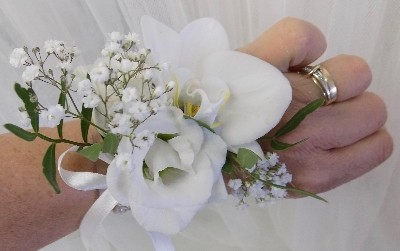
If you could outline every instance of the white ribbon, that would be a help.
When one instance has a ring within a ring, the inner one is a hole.
[[[161,233],[155,232],[148,232],[151,238],[156,251],[173,251],[175,250],[172,242],[170,237],[167,235]]]
[[[66,184],[75,189],[84,191],[100,189],[106,189],[107,187],[106,180],[106,176],[102,174],[95,173],[89,172],[76,172],[65,170],[62,166],[62,161],[66,154],[73,151],[75,151],[79,148],[75,145],[66,151],[59,157],[58,162],[58,170],[61,177]],[[111,162],[107,162],[108,164]]]
[[[73,188],[84,191],[100,189],[106,189],[98,199],[93,204],[85,215],[80,225],[80,232],[82,241],[86,249],[92,251],[106,251],[112,249],[112,245],[100,235],[102,228],[102,224],[105,219],[118,203],[107,189],[106,176],[101,174],[89,172],[76,172],[65,170],[62,166],[62,160],[68,152],[76,151],[79,148],[75,146],[62,153],[58,160],[58,170],[61,177],[66,184]],[[175,251],[170,237],[161,233],[153,232],[149,232],[153,244],[156,251]],[[99,158],[109,164],[113,160],[110,156],[102,153]]]

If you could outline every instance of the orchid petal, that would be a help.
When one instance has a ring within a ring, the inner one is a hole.
[[[181,44],[178,33],[162,23],[149,16],[143,16],[141,19],[141,25],[143,34],[143,40],[146,47],[150,49],[152,53],[153,61],[161,63],[167,62],[174,66],[177,66],[179,62]]]
[[[181,60],[180,64],[190,69],[196,76],[200,76],[199,72],[202,61],[209,55],[215,52],[229,49],[229,43],[227,35],[224,29],[220,23],[214,19],[208,18],[201,18],[187,25],[179,34],[181,42],[182,48]]]
[[[291,88],[289,82],[282,74],[279,70],[266,62],[259,59],[243,53],[232,51],[214,53],[203,62],[203,73],[207,76],[215,76],[224,80],[230,89],[231,96],[223,111],[219,113],[217,119],[222,123],[220,127],[221,136],[228,145],[238,145],[247,143],[253,141],[269,132],[280,120],[287,108],[291,100]]]
[[[213,77],[207,77],[202,80],[201,85],[201,89],[197,89],[188,95],[195,96],[193,95],[197,94],[201,96],[201,103],[199,111],[196,114],[194,118],[203,122],[212,127],[213,124],[221,107],[225,104],[226,100],[229,95],[229,90],[225,82],[220,79]]]

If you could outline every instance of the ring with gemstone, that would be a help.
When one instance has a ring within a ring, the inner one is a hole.
[[[337,98],[337,88],[331,76],[327,70],[319,65],[315,65],[317,66],[307,66],[300,69],[299,73],[303,74],[304,75],[310,76],[314,82],[322,91],[325,101],[324,105],[328,105],[334,102]]]

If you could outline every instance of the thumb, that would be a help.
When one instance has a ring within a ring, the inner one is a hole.
[[[323,34],[319,30],[317,27],[307,22],[293,18],[285,18],[271,27],[269,30],[265,31],[262,35],[252,42],[238,49],[240,51],[254,56],[264,60],[275,66],[283,72],[287,72],[292,67],[300,67],[310,64],[323,54],[326,48],[326,41]]]

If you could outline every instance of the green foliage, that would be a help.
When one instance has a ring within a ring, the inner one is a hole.
[[[286,150],[291,147],[296,146],[294,145],[300,144],[306,141],[308,139],[304,139],[295,143],[291,144],[292,143],[286,143],[278,140],[274,138],[271,141],[271,148],[274,150]]]
[[[102,151],[105,153],[109,153],[114,154],[117,152],[118,144],[119,146],[119,141],[118,136],[112,133],[107,133],[107,134],[104,138],[102,149]]]
[[[81,155],[94,162],[95,161],[97,161],[102,149],[102,144],[96,143],[92,145],[84,148],[81,150],[77,152],[81,154]]]
[[[269,181],[262,181],[265,183],[271,186],[271,187],[275,187],[287,190],[287,191],[291,191],[302,195],[305,196],[314,198],[324,202],[328,202],[328,201],[321,197],[311,192],[306,191],[304,190],[289,186],[283,186],[277,185]]]
[[[233,174],[234,172],[234,168],[231,158],[227,157],[229,156],[227,155],[226,161],[222,168],[222,172],[223,171],[228,174]],[[228,153],[229,155],[229,152]]]
[[[62,90],[59,96],[58,104],[65,108],[66,104],[66,85],[65,81],[61,81],[61,88]],[[63,120],[64,122],[63,118],[57,126],[57,130],[58,132],[59,138],[63,138],[63,132],[62,134],[63,124]]]
[[[34,133],[32,133],[21,128],[12,124],[5,124],[4,127],[12,133],[20,138],[25,140],[28,141],[32,141],[36,139],[37,135]]]
[[[290,132],[299,126],[300,123],[304,120],[306,116],[313,112],[324,104],[324,99],[318,99],[308,104],[297,112],[285,125],[276,132],[275,137],[280,137]]]
[[[260,159],[260,157],[252,151],[248,149],[244,148],[240,148],[238,151],[237,156],[237,160],[241,167],[248,169],[252,168],[253,166],[257,164],[257,163]]]
[[[27,89],[23,88],[20,84],[16,83],[15,82],[14,88],[16,92],[19,97],[23,102],[26,110],[31,120],[31,124],[34,131],[37,132],[39,131],[39,114],[37,108],[38,104],[36,95],[32,88]]]
[[[48,181],[51,185],[56,193],[58,194],[60,193],[60,189],[57,182],[56,177],[56,168],[55,153],[56,143],[52,143],[46,152],[44,156],[42,164],[43,168],[43,173]]]
[[[85,142],[89,142],[87,141],[88,133],[89,129],[91,120],[92,114],[93,109],[91,108],[85,108],[83,104],[82,107],[82,111],[81,111],[83,119],[81,119],[81,131],[82,137],[84,141]]]

